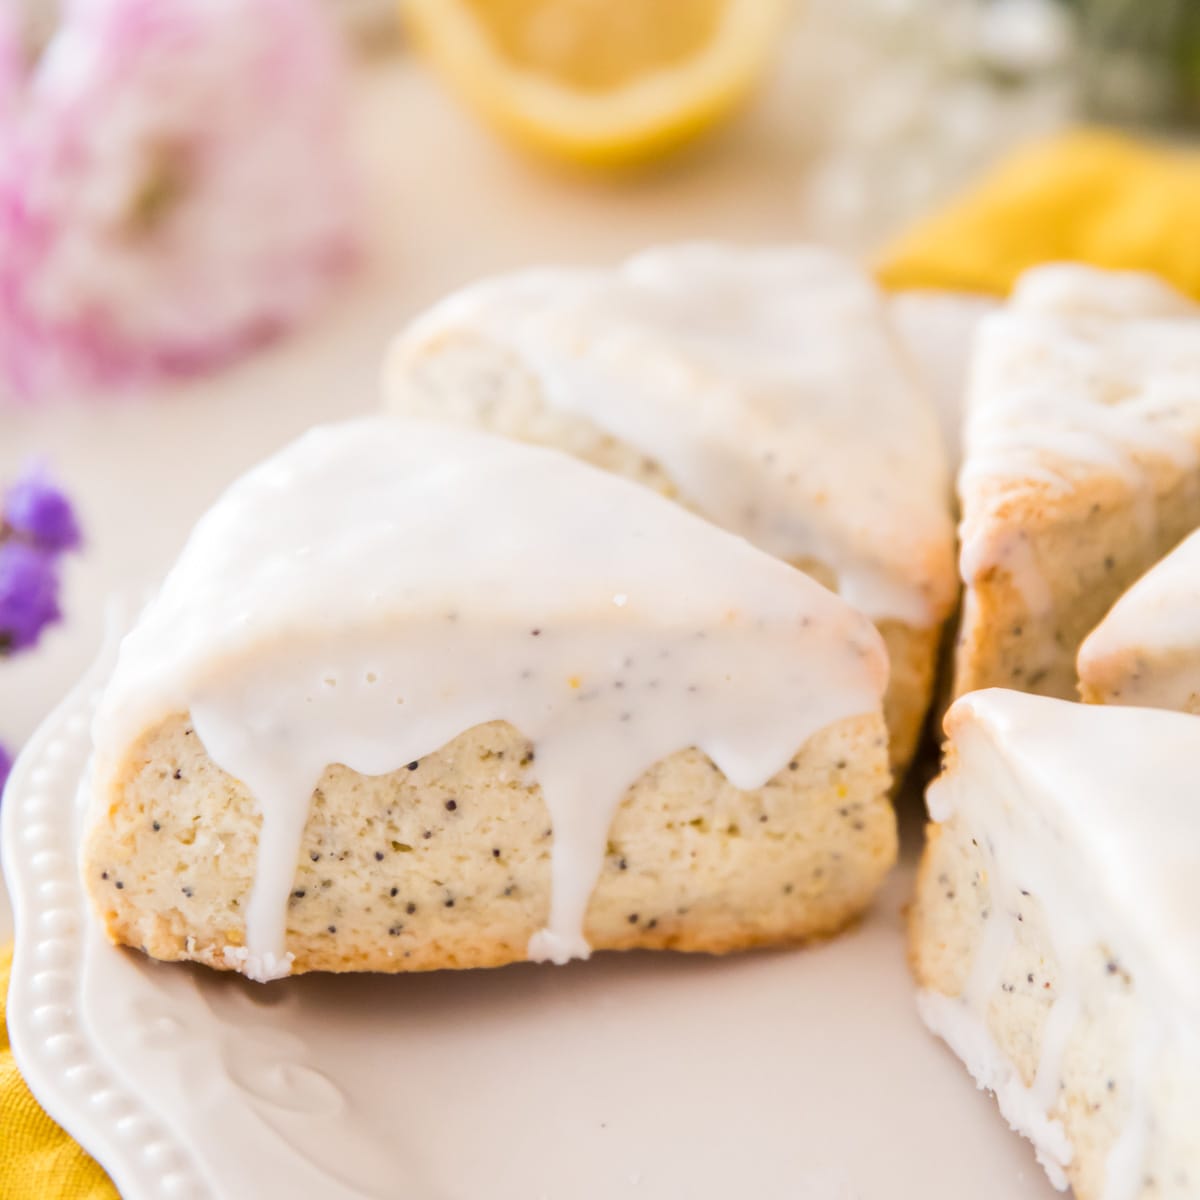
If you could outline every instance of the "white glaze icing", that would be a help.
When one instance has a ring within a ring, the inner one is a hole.
[[[451,333],[483,337],[511,352],[539,381],[547,404],[579,416],[658,463],[693,508],[786,561],[817,560],[834,570],[841,595],[869,616],[927,626],[943,619],[955,599],[947,473],[934,410],[891,327],[882,297],[862,269],[830,251],[809,247],[742,248],[694,243],[648,251],[613,269],[542,269],[484,281],[443,301],[411,327],[393,348],[384,378],[391,403],[402,409],[409,365]]]
[[[1136,582],[1117,602],[1081,647],[1077,658],[1080,681],[1106,690],[1109,682],[1120,683],[1120,704],[1193,711],[1200,702],[1200,531],[1195,532]]]
[[[197,734],[216,763],[248,785],[263,814],[258,866],[238,968],[259,979],[286,973],[285,913],[312,791],[326,765],[339,762],[368,775],[397,770],[484,721],[508,720],[536,744],[530,774],[541,786],[553,826],[552,909],[547,927],[530,942],[530,958],[561,960],[588,954],[581,928],[613,813],[624,792],[652,763],[689,746],[699,747],[740,789],[762,787],[812,734],[841,718],[878,711],[887,671],[882,642],[867,620],[806,576],[647,490],[560,454],[477,433],[381,417],[316,429],[236,482],[197,525],[177,565],[125,644],[96,721],[95,796],[105,796],[135,739],[169,714],[190,711]]]
[[[1024,1084],[1015,1068],[1000,1050],[976,1009],[954,998],[931,992],[920,992],[917,999],[918,1012],[928,1028],[944,1041],[963,1063],[978,1086],[993,1093],[1001,1113],[1012,1129],[1028,1139],[1033,1144],[1037,1158],[1053,1185],[1064,1191],[1068,1184],[1064,1168],[1070,1164],[1074,1153],[1061,1122],[1050,1118],[1045,1108]]]
[[[1157,1020],[1153,1010],[1147,1009],[1140,1014],[1139,1027],[1135,1032],[1134,1057],[1131,1065],[1133,1084],[1131,1110],[1122,1129],[1109,1153],[1106,1165],[1106,1195],[1110,1197],[1136,1196],[1144,1176],[1144,1166],[1151,1130],[1150,1082],[1166,1046],[1163,1027]]]
[[[1132,1101],[1123,1129],[1109,1155],[1105,1200],[1133,1200],[1141,1186],[1148,1133],[1150,1084],[1162,1067],[1164,1046],[1186,1047],[1196,1070],[1200,1061],[1200,719],[1148,709],[1103,708],[997,689],[971,693],[954,704],[946,721],[953,749],[949,769],[930,787],[927,805],[935,822],[961,822],[988,852],[989,924],[977,947],[968,982],[959,998],[924,994],[919,1005],[926,1022],[961,1055],[981,1085],[995,1088],[1007,1119],[1033,1141],[1053,1180],[1063,1186],[1071,1152],[1060,1124],[1049,1116],[1060,1088],[1063,1057],[1086,998],[1083,988],[1089,956],[1104,954],[1117,961],[1133,980],[1140,1013],[1128,1062],[1112,1064],[1131,1079]],[[1024,1087],[987,1032],[986,1013],[999,982],[1024,893],[1043,911],[1056,956],[1056,995],[1043,1028],[1038,1070],[1032,1087]]]
[[[1019,279],[1012,293],[1013,304],[1025,311],[1042,312],[1056,316],[1097,317],[1104,319],[1193,318],[1197,315],[1195,304],[1158,276],[1146,272],[1105,270],[1080,263],[1063,262],[1030,269]]]
[[[1144,463],[1149,458],[1173,460],[1189,470],[1200,462],[1200,308],[1152,276],[1063,264],[1035,268],[1021,279],[1008,306],[980,323],[968,392],[964,463],[959,480],[964,509],[959,572],[969,586],[997,564],[1007,567],[1020,591],[1034,597],[1046,594],[1035,562],[1012,549],[1020,532],[1000,514],[1013,497],[1041,487],[1052,496],[1068,493],[1082,476],[1096,469],[1126,478],[1148,535],[1155,527],[1154,495]]]

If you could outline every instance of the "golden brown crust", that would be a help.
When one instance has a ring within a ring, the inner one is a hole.
[[[932,951],[935,957],[945,952],[945,942],[930,933],[928,917],[930,912],[929,901],[934,895],[933,880],[938,854],[937,843],[943,829],[935,822],[926,822],[923,848],[918,863],[913,896],[905,910],[907,939],[906,949],[909,968],[920,989],[936,987],[932,970],[926,965]]]
[[[289,951],[295,955],[292,974],[315,972],[342,973],[368,972],[392,973],[501,967],[526,960],[527,935],[523,941],[481,937],[473,940],[431,941],[418,947],[403,962],[371,955],[342,953],[319,937],[294,937],[289,940]],[[804,945],[834,937],[861,918],[863,909],[846,909],[823,922],[800,921],[792,928],[769,934],[750,923],[719,928],[695,918],[690,924],[684,921],[674,933],[638,931],[630,934],[609,936],[589,929],[592,951],[654,950],[721,955],[757,949]],[[167,925],[159,931],[157,919],[128,921],[114,911],[105,929],[112,944],[140,949],[150,957],[171,962],[197,961],[217,970],[236,971],[236,962],[227,960],[218,946],[210,953],[191,955],[177,933]],[[225,945],[235,949],[243,943],[235,933]]]
[[[1173,460],[1154,459],[1141,464],[1152,484],[1144,493],[1128,477],[1076,467],[1067,491],[1053,490],[1037,479],[1009,479],[962,495],[964,544],[985,547],[966,577],[963,616],[955,652],[954,695],[989,687],[1005,687],[1067,699],[1077,697],[1076,659],[1080,645],[1126,589],[1200,523],[1200,490],[1191,474]]]
[[[884,713],[889,732],[889,760],[897,787],[901,785],[921,742],[934,692],[942,632],[941,625],[923,630],[897,621],[886,620],[876,623],[889,655],[889,678],[884,700]]]
[[[1169,650],[1130,645],[1112,651],[1102,657],[1093,655],[1085,662],[1080,662],[1080,695],[1085,703],[1159,707],[1200,715],[1200,645],[1191,650],[1180,647]]]

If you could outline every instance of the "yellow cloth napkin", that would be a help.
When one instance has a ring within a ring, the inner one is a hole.
[[[914,226],[885,249],[877,266],[878,277],[889,288],[928,288],[1005,293],[1024,269],[1047,261],[1076,260],[1111,269],[1137,269],[1155,272],[1184,292],[1200,298],[1200,153],[1153,148],[1125,136],[1085,129],[1032,145],[1010,156],[959,199]]]
[[[1153,150],[1125,138],[1099,132],[1081,132],[1039,144],[1012,156],[964,198],[902,235],[882,256],[878,275],[889,288],[927,287],[1004,293],[1023,269],[1042,261],[1073,259],[1113,268],[1138,268],[1157,272],[1185,291],[1200,297],[1200,155]],[[0,1195],[6,1200],[115,1200],[117,1193],[103,1171],[40,1110],[16,1070],[2,1019],[11,965],[11,949],[0,950]]]
[[[12,960],[12,947],[0,947],[0,1195],[5,1200],[118,1200],[118,1193],[101,1168],[43,1112],[24,1084],[15,1065],[8,1036],[5,1013]]]

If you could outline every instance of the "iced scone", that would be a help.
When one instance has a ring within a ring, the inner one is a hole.
[[[941,628],[957,598],[946,463],[934,407],[889,319],[884,299],[860,267],[827,250],[803,246],[750,248],[693,243],[648,251],[613,269],[539,269],[484,281],[448,298],[416,321],[392,347],[384,375],[387,403],[396,412],[484,428],[516,439],[553,446],[647,486],[813,575],[875,621],[887,645],[892,668],[886,702],[893,770],[900,776],[912,757],[929,706]]]
[[[932,823],[910,918],[911,950],[922,1017],[963,1061],[979,1085],[994,1092],[1004,1118],[1032,1142],[1053,1183],[1072,1186],[1079,1200],[1192,1200],[1200,1194],[1200,764],[1200,718],[1171,712],[1087,705],[993,688],[964,697],[949,710],[946,770],[927,795]]]
[[[1077,659],[1082,697],[1089,702],[1154,707],[1194,713],[1200,712],[1200,532],[1191,535],[1126,591],[1082,645]]]
[[[960,480],[963,611],[955,662],[955,694],[998,685],[1067,699],[1077,696],[1076,657],[1081,644],[1123,591],[1200,523],[1200,308],[1152,276],[1065,265],[1038,268],[1023,276],[1006,310],[984,319],[975,343]]]
[[[91,807],[81,869],[110,938],[164,960],[195,960],[262,979],[300,971],[400,971],[586,957],[590,950],[640,947],[719,952],[834,933],[866,907],[896,855],[883,708],[887,655],[871,622],[810,578],[646,489],[556,452],[474,432],[387,416],[316,429],[236,482],[199,523],[164,586],[125,641],[96,719]]]

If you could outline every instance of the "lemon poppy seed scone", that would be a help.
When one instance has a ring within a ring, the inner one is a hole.
[[[1077,659],[1082,697],[1089,702],[1162,708],[1200,714],[1200,531],[1189,536],[1122,595],[1097,628],[1085,639]]]
[[[648,251],[613,269],[541,269],[485,281],[442,301],[394,344],[384,376],[388,404],[401,413],[482,427],[518,439],[551,445],[653,488],[820,579],[876,622],[889,650],[891,673],[886,703],[893,769],[899,776],[911,758],[929,705],[941,628],[956,599],[948,478],[935,412],[890,324],[883,298],[861,269],[830,251],[807,247],[744,248],[697,243]]]
[[[910,914],[911,953],[923,1019],[966,1064],[979,1086],[992,1090],[1008,1123],[1032,1140],[1051,1179],[1061,1188],[1069,1182],[1079,1200],[1193,1200],[1200,1192],[1200,773],[1200,718],[1178,713],[1088,705],[993,688],[962,698],[949,710],[946,771],[929,791],[930,833]]]
[[[965,588],[955,667],[955,692],[1000,685],[1065,698],[1077,696],[1076,657],[1081,643],[1123,591],[1200,522],[1200,308],[1152,276],[1057,264],[1026,273],[1006,310],[984,319],[978,335],[969,391],[960,492],[962,514],[960,568]]]
[[[494,965],[528,958],[564,961],[594,948],[658,947],[717,952],[832,933],[864,909],[896,856],[882,702],[887,656],[868,620],[804,575],[647,490],[552,451],[468,431],[383,417],[315,430],[235,483],[198,525],[163,589],[125,641],[96,719],[92,805],[82,864],[88,888],[111,937],[162,959],[194,959],[264,980],[293,970],[399,970]]]

